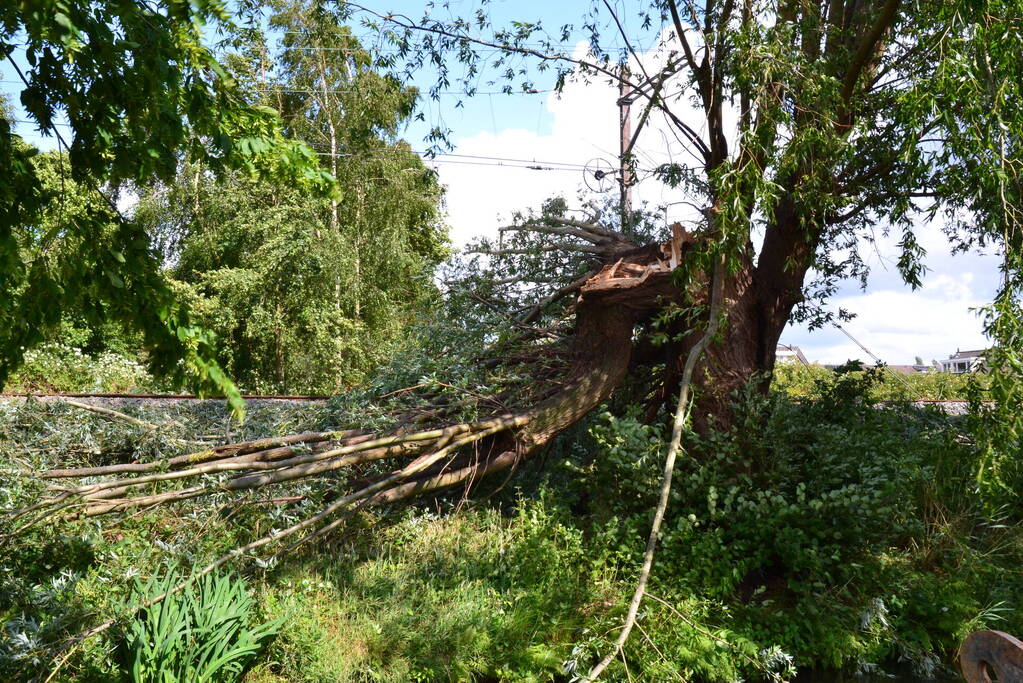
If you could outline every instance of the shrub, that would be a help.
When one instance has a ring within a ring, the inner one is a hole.
[[[965,401],[970,398],[971,387],[975,386],[983,392],[988,388],[989,378],[985,373],[965,374],[955,374],[932,371],[907,375],[884,369],[851,370],[840,373],[818,365],[805,366],[795,363],[780,363],[775,369],[771,387],[793,398],[820,398],[830,392],[843,377],[849,377],[865,382],[865,397],[872,401],[960,400]]]
[[[795,402],[780,395],[743,397],[736,408],[740,419],[730,432],[705,435],[687,434],[688,456],[680,459],[650,592],[692,607],[693,613],[732,634],[726,640],[755,643],[760,650],[775,646],[794,656],[798,666],[869,668],[894,659],[909,659],[923,674],[952,656],[966,632],[998,619],[1008,620],[1002,628],[1023,629],[1016,603],[1023,580],[1019,568],[1023,555],[1018,520],[1021,509],[1002,509],[995,517],[976,493],[973,478],[980,453],[964,431],[967,423],[934,411],[903,406],[875,408],[870,375],[848,373],[817,387],[821,399]],[[615,526],[629,566],[637,566],[656,495],[664,449],[661,431],[630,416],[606,415],[591,430],[598,454],[588,481],[599,494],[590,504],[593,516]],[[691,642],[671,636],[670,618],[649,632],[650,638],[662,652],[693,652]],[[724,662],[710,671],[697,668],[711,658],[687,664],[703,678],[726,679],[732,675]],[[749,674],[752,664],[735,657],[732,665]]]
[[[156,389],[157,383],[140,362],[119,352],[107,350],[93,356],[84,353],[80,348],[60,343],[48,343],[26,351],[23,365],[11,376],[4,390],[10,392],[96,392],[109,393],[139,391]]]

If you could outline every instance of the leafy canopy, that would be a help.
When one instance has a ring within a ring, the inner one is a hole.
[[[33,0],[0,7],[0,57],[25,84],[20,102],[41,131],[53,134],[69,154],[68,176],[109,197],[111,188],[128,181],[144,185],[155,180],[171,181],[183,153],[199,160],[216,175],[231,170],[277,178],[323,194],[333,190],[332,179],[319,167],[310,149],[281,135],[279,116],[270,108],[250,103],[209,47],[211,39],[230,35],[236,30],[223,2],[191,3],[172,0],[152,4],[111,2],[74,3]],[[9,119],[0,122],[0,238],[0,382],[20,364],[25,349],[39,343],[60,320],[62,311],[76,307],[126,323],[141,331],[154,371],[180,379],[188,374],[199,389],[237,393],[214,359],[212,339],[195,325],[159,274],[160,261],[143,229],[117,216],[115,204],[75,215],[60,229],[77,240],[79,248],[67,258],[24,260],[23,246],[40,230],[40,214],[61,198],[42,186],[33,151],[14,134]],[[68,138],[55,125],[62,115],[71,129]],[[21,53],[30,68],[21,69],[13,55]]]
[[[824,308],[841,280],[851,277],[866,282],[869,269],[865,257],[880,234],[898,237],[898,270],[909,285],[919,286],[927,263],[916,232],[927,220],[940,220],[954,250],[993,246],[1004,255],[1004,283],[987,312],[997,409],[991,421],[1011,443],[1023,433],[1023,317],[1019,314],[1023,280],[1023,157],[1023,63],[1018,56],[1023,24],[1021,0],[889,0],[880,3],[832,2],[654,0],[627,4],[591,2],[578,23],[554,26],[522,17],[503,26],[494,21],[486,2],[471,16],[452,17],[445,4],[429,2],[422,16],[416,19],[346,1],[341,12],[389,39],[396,49],[380,61],[408,76],[435,64],[437,90],[458,85],[469,96],[483,81],[530,89],[535,75],[550,69],[561,87],[568,78],[627,81],[638,94],[634,143],[664,146],[648,122],[662,117],[678,140],[676,161],[659,166],[659,176],[702,210],[693,221],[714,239],[712,251],[726,255],[733,273],[747,273],[762,315],[806,320],[820,326],[837,314]],[[588,42],[582,57],[573,52],[577,38]],[[653,36],[653,51],[637,52]],[[642,37],[625,29],[639,25]]]

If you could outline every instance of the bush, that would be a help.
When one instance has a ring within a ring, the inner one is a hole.
[[[840,373],[818,365],[805,366],[795,363],[781,363],[776,366],[771,387],[793,398],[820,398],[830,392],[842,377],[847,376],[866,382],[864,396],[872,401],[959,400],[966,401],[970,398],[971,386],[975,386],[983,392],[988,388],[989,378],[985,373],[965,374],[955,374],[931,371],[909,375],[897,374],[893,371],[880,369],[854,370]]]
[[[973,478],[980,454],[965,433],[966,423],[930,410],[903,407],[875,409],[870,378],[853,372],[819,386],[820,400],[794,402],[776,393],[769,398],[750,393],[737,406],[739,421],[729,433],[685,436],[690,452],[678,464],[674,489],[655,565],[651,592],[677,605],[689,605],[693,616],[716,625],[739,650],[758,652],[773,646],[793,656],[800,667],[851,667],[866,670],[897,659],[910,660],[922,675],[932,671],[937,662],[950,660],[966,633],[1002,618],[1009,631],[1023,629],[1017,602],[1023,586],[1023,539],[1016,524],[1023,510],[1002,508],[996,516],[976,493]],[[591,466],[592,516],[616,527],[630,566],[637,566],[657,491],[664,448],[661,432],[629,416],[606,415],[590,430],[599,455]],[[678,653],[693,653],[691,628],[681,642],[669,626],[654,627],[648,626],[651,645],[637,644],[634,658],[654,646],[701,677],[724,680],[738,673],[757,673],[752,662],[735,655],[710,668],[711,658],[684,660]],[[650,606],[653,623],[670,625],[660,606]]]
[[[623,657],[608,674],[608,680],[755,680],[786,676],[792,665],[870,670],[904,658],[925,674],[951,657],[965,633],[986,626],[1022,632],[1023,538],[1018,495],[999,504],[977,490],[975,475],[983,454],[973,441],[971,421],[904,405],[875,409],[864,376],[849,372],[831,382],[818,400],[793,400],[781,394],[742,397],[734,430],[701,438],[687,433],[649,592]],[[592,418],[521,468],[513,482],[488,499],[465,500],[461,489],[421,507],[360,513],[342,531],[290,556],[249,584],[267,619],[283,620],[279,636],[252,664],[251,681],[561,680],[584,672],[607,651],[620,628],[648,532],[665,450],[665,430],[615,408]],[[168,556],[196,567],[262,532],[298,521],[343,483],[335,480],[283,487],[273,496],[307,495],[305,502],[277,506],[217,497],[104,521],[102,528],[55,518],[0,551],[0,680],[45,678],[54,653],[67,638],[140,599],[128,597],[133,576],[159,573]],[[0,466],[14,468],[149,460],[178,454],[186,441],[222,430],[227,414],[213,404],[124,408],[161,428],[155,432],[56,404],[21,401],[0,407]],[[338,425],[368,405],[349,396],[324,406],[252,406],[247,423],[232,435],[238,439]],[[104,635],[90,640],[65,663],[60,675],[73,680],[112,680],[135,659],[124,638],[154,631],[155,611],[121,632],[121,658],[114,662]],[[0,499],[8,510],[35,500],[44,483],[0,477]]]
[[[137,392],[157,389],[157,383],[144,366],[135,359],[118,352],[109,350],[103,351],[94,356],[84,353],[80,348],[60,343],[48,343],[26,351],[23,365],[10,377],[4,390],[8,392],[31,393],[59,392],[70,393],[104,393]]]

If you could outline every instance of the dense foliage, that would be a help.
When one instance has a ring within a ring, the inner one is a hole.
[[[60,311],[53,324],[45,329],[41,345],[25,350],[21,366],[2,383],[4,391],[117,391],[155,388],[156,382],[146,367],[142,336],[121,321],[111,320],[111,305],[97,294],[95,283],[87,283],[65,293],[67,305]],[[72,229],[81,220],[92,220],[104,239],[112,237],[118,230],[116,213],[87,182],[77,182],[70,176],[70,161],[66,152],[52,152],[33,156],[31,163],[42,190],[51,200],[37,215],[37,230],[23,234],[20,243],[20,255],[25,264],[57,275],[91,247],[84,243],[91,237]]]
[[[7,393],[149,393],[167,388],[153,377],[135,356],[107,349],[101,350],[94,355],[71,343],[46,343],[26,352],[22,366],[9,379],[3,390]]]
[[[987,625],[1019,632],[1023,579],[1018,496],[977,495],[973,478],[982,453],[968,418],[897,405],[879,409],[866,396],[871,381],[849,373],[827,386],[819,401],[751,394],[740,401],[740,420],[730,432],[697,437],[692,458],[681,463],[662,546],[636,638],[625,649],[625,661],[634,680],[757,678],[820,666],[876,671],[904,665],[929,674],[949,664],[964,633]],[[465,499],[461,491],[409,511],[363,513],[321,545],[259,570],[250,584],[264,619],[284,618],[278,638],[254,662],[253,679],[359,680],[372,672],[381,680],[456,680],[483,675],[505,680],[547,680],[587,669],[615,632],[640,549],[635,539],[646,531],[663,443],[660,427],[636,421],[628,408],[615,405],[562,439],[549,456],[519,473],[516,486],[491,485],[491,498]],[[91,620],[90,613],[115,614],[132,602],[133,576],[163,576],[166,560],[193,568],[231,547],[307,514],[341,482],[340,478],[282,485],[270,494],[148,511],[101,528],[62,520],[3,547],[0,617],[6,624],[0,670],[17,679],[46,664],[47,652]],[[225,426],[225,410],[207,405],[125,405],[118,408],[159,426],[156,431],[61,405],[28,403],[4,405],[3,467],[27,458],[68,464],[157,458],[195,447],[188,440],[216,438]],[[363,394],[301,409],[254,404],[242,437],[366,422],[372,405]],[[73,654],[63,676],[108,679],[123,665],[102,644],[122,637],[111,633]],[[12,480],[1,493],[12,506],[35,495],[31,482]],[[610,677],[625,678],[623,663]]]
[[[961,638],[981,624],[1000,622],[1009,632],[1021,626],[1016,596],[1023,576],[1005,560],[1019,552],[1019,497],[985,498],[976,496],[973,477],[982,450],[970,440],[967,422],[932,409],[878,408],[866,399],[864,379],[846,376],[816,400],[748,397],[732,432],[700,439],[693,459],[683,463],[673,497],[672,522],[663,534],[653,593],[691,595],[715,602],[732,631],[762,646],[776,642],[802,666],[849,666],[868,672],[886,660],[908,661],[920,676],[933,676],[936,667],[955,653]],[[620,536],[624,549],[636,554],[629,541],[648,524],[642,510],[653,501],[659,482],[647,463],[657,459],[661,441],[657,430],[628,418],[605,417],[593,432],[610,465],[598,457],[592,467],[599,480],[591,510],[627,520]]]
[[[645,111],[666,115],[696,164],[665,163],[657,174],[694,200],[696,234],[677,235],[674,289],[655,240],[664,226],[626,218],[619,234],[601,223],[598,206],[580,222],[554,199],[451,268],[445,304],[381,374],[320,407],[256,409],[243,426],[210,404],[126,405],[99,415],[69,403],[0,403],[0,469],[0,496],[11,531],[0,537],[0,677],[23,679],[46,673],[81,679],[141,678],[171,666],[191,678],[214,648],[236,644],[255,677],[323,680],[552,679],[584,675],[619,631],[652,508],[663,490],[669,509],[637,630],[608,674],[626,680],[788,678],[798,669],[841,666],[865,673],[903,663],[925,676],[948,664],[967,631],[995,624],[1019,632],[1023,583],[1020,435],[1018,141],[1023,131],[1018,54],[1020,0],[979,2],[682,3],[663,0],[638,10],[665,57],[639,94]],[[113,320],[134,326],[154,371],[229,388],[221,363],[254,388],[337,387],[362,375],[433,288],[427,275],[444,253],[434,217],[439,188],[396,131],[414,111],[415,91],[380,73],[343,24],[358,5],[270,4],[269,25],[284,32],[285,54],[271,55],[260,33],[264,5],[244,5],[254,23],[238,32],[221,4],[129,6],[101,2],[47,14],[29,3],[0,11],[0,49],[10,53],[18,29],[28,37],[25,107],[46,129],[59,108],[72,120],[68,191],[60,154],[41,159],[3,128],[0,135],[0,270],[0,376],[6,377],[47,334]],[[777,338],[793,313],[821,325],[830,315],[819,308],[843,277],[867,274],[859,251],[878,228],[901,233],[899,272],[913,286],[924,269],[914,221],[940,214],[956,249],[995,244],[1005,252],[1004,283],[989,313],[991,377],[960,388],[937,376],[930,393],[965,393],[973,405],[965,418],[913,406],[876,372],[782,371],[784,394],[765,390]],[[597,3],[580,26],[591,47],[584,59],[558,53],[540,23],[493,31],[485,11],[452,23],[358,10],[398,50],[374,65],[415,70],[430,61],[448,84],[447,52],[465,64],[468,91],[480,80],[482,47],[495,50],[506,80],[527,76],[508,61],[523,56],[566,66],[559,76],[620,78],[632,49],[616,14],[625,46],[618,56],[603,48]],[[688,430],[670,497],[658,474],[679,366],[706,310],[709,259],[714,258],[716,292],[727,291],[727,323],[700,367],[698,393],[721,409]],[[169,571],[196,572],[216,559],[245,559],[258,616],[235,578],[220,575],[152,607],[137,604]],[[401,512],[370,504],[441,482],[449,466],[474,475],[504,455],[517,483],[462,478],[460,486]],[[44,497],[50,468],[116,464],[141,476]],[[328,428],[321,441],[218,457],[212,444]],[[128,180],[146,196],[130,222],[92,196]],[[206,48],[203,24],[228,31],[240,88]],[[273,556],[239,553],[279,541],[305,524],[321,526]],[[599,271],[613,299],[566,297]],[[120,626],[68,647],[101,614]],[[74,518],[130,505],[133,512],[102,524]],[[232,344],[218,356],[194,312]],[[249,626],[266,619],[282,628],[272,645]],[[678,114],[691,100],[706,120],[694,129]],[[225,637],[197,638],[220,609]],[[256,472],[252,487],[225,485],[239,471]],[[490,429],[460,421],[507,413]],[[394,469],[390,448],[412,462]],[[371,432],[396,430],[374,445]]]
[[[316,193],[290,175],[236,170],[201,146],[187,148],[188,163],[175,162],[157,174],[111,177],[112,182],[132,180],[142,200],[132,212],[131,229],[143,230],[155,249],[149,267],[171,264],[169,275],[180,283],[155,287],[205,331],[190,331],[217,345],[201,347],[231,378],[252,392],[330,393],[361,379],[367,369],[384,360],[409,318],[434,293],[429,275],[444,253],[444,239],[438,216],[440,189],[433,175],[396,133],[413,110],[417,92],[375,72],[369,58],[347,30],[314,6],[280,3],[269,19],[288,43],[278,55],[270,55],[259,32],[239,32],[226,59],[245,89],[235,86],[236,105],[268,117],[271,104],[284,111],[282,146],[304,142],[319,152],[316,173],[343,190],[331,196]],[[149,348],[134,319],[117,318],[125,297],[110,300],[102,288],[123,286],[123,277],[112,271],[103,278],[72,282],[69,268],[89,269],[89,251],[113,239],[129,225],[107,198],[115,198],[116,185],[100,187],[101,174],[75,167],[76,150],[35,156],[29,164],[44,200],[37,211],[35,229],[19,233],[19,260],[58,283],[63,303],[24,283],[14,289],[37,314],[50,316],[32,327],[33,340],[20,340],[21,347],[49,341],[49,351],[30,352],[19,361],[31,363],[7,387],[85,390],[98,382],[39,376],[58,344],[68,349],[82,348],[66,335],[68,325],[93,332],[87,353],[133,357],[168,378],[169,386],[204,372],[198,357],[167,367],[164,351]],[[101,383],[113,387],[126,384],[115,380]]]
[[[968,402],[988,398],[987,392],[991,379],[989,373],[959,374],[933,371],[905,374],[885,367],[838,371],[818,365],[805,365],[792,362],[779,364],[773,373],[772,387],[794,398],[820,399],[835,389],[836,385],[851,378],[864,382],[867,399],[873,401],[957,401],[961,403],[960,411],[965,414]]]
[[[307,198],[290,187],[236,178],[223,182],[194,181],[199,170],[186,167],[175,184],[144,197],[135,217],[159,235],[173,264],[168,273],[176,282],[178,296],[188,303],[205,328],[215,332],[219,338],[218,359],[237,383],[254,393],[333,393],[363,378],[366,371],[384,360],[401,336],[406,322],[436,294],[428,276],[442,252],[442,234],[435,217],[440,190],[413,153],[406,151],[404,157],[395,154],[380,162],[346,161],[341,167],[360,178],[378,174],[382,190],[360,208],[354,206],[355,196],[348,194],[337,206],[347,214],[339,223],[330,224],[331,202]]]
[[[45,340],[68,310],[127,325],[141,334],[152,370],[179,379],[189,376],[198,388],[233,392],[233,387],[214,360],[212,340],[197,328],[160,273],[161,263],[143,227],[120,218],[111,225],[111,188],[128,181],[144,185],[156,179],[171,180],[185,151],[217,174],[233,169],[272,177],[323,193],[333,186],[306,146],[283,137],[277,112],[246,101],[236,82],[214,56],[205,38],[235,29],[222,2],[194,4],[171,1],[149,5],[113,2],[67,3],[28,2],[5,5],[0,11],[0,54],[24,83],[20,101],[40,129],[56,136],[68,153],[68,176],[106,198],[110,206],[69,215],[57,230],[78,249],[51,259],[26,259],[23,251],[55,237],[40,218],[47,209],[61,204],[61,193],[43,186],[33,150],[14,134],[7,118],[0,121],[0,251],[0,382],[22,362],[24,351]],[[70,125],[70,140],[53,125],[62,115]],[[17,51],[29,67],[22,70],[13,55]]]
[[[989,310],[988,330],[996,346],[990,427],[993,461],[1020,432],[1020,239],[1022,106],[1018,45],[1023,9],[1017,0],[856,3],[705,2],[660,0],[613,5],[606,2],[583,3],[580,20],[556,26],[542,17],[518,17],[504,25],[486,6],[460,16],[438,11],[432,2],[416,18],[347,2],[341,12],[389,39],[397,54],[380,59],[411,79],[429,65],[437,73],[436,89],[460,86],[469,98],[481,81],[529,90],[544,71],[555,71],[559,86],[570,79],[624,83],[636,93],[635,149],[661,149],[665,126],[675,138],[655,174],[695,208],[690,220],[710,242],[698,260],[705,266],[716,252],[729,259],[729,287],[736,292],[719,352],[718,382],[736,375],[742,381],[771,369],[778,336],[793,316],[814,326],[848,313],[825,306],[843,278],[868,279],[868,254],[881,234],[897,242],[897,270],[909,286],[919,286],[927,261],[917,233],[928,222],[942,226],[954,251],[993,246],[1004,254],[1004,285]],[[664,120],[660,131],[650,122]]]

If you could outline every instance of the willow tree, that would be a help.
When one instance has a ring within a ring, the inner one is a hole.
[[[1018,240],[1019,64],[1012,51],[1021,27],[1018,6],[1012,3],[917,2],[855,3],[720,2],[684,3],[668,0],[636,9],[641,24],[659,35],[660,60],[637,54],[621,19],[606,3],[595,3],[579,26],[545,27],[542,22],[517,22],[510,29],[493,29],[485,15],[449,22],[378,13],[354,3],[343,3],[346,12],[387,33],[400,49],[414,55],[407,69],[439,61],[441,83],[456,80],[457,64],[465,66],[461,81],[469,94],[486,64],[484,47],[501,51],[496,64],[512,80],[529,74],[523,63],[556,70],[559,83],[574,77],[627,83],[642,107],[631,145],[640,144],[652,118],[663,116],[683,149],[675,155],[692,161],[661,165],[657,174],[702,209],[697,241],[702,265],[712,252],[727,258],[727,326],[702,363],[708,410],[721,410],[723,398],[756,375],[766,376],[773,369],[776,345],[784,326],[793,318],[820,325],[832,316],[820,307],[842,278],[868,276],[860,249],[872,243],[875,231],[900,234],[898,270],[909,286],[918,287],[925,262],[914,231],[929,219],[944,213],[951,243],[956,249],[995,243],[1006,252],[1007,283],[1013,277]],[[556,48],[580,32],[589,42],[589,54],[581,58]],[[677,344],[675,356],[684,358],[688,340]],[[619,27],[615,36],[601,35],[604,25]]]
[[[270,52],[262,35],[254,35],[226,60],[255,102],[281,112],[285,135],[316,150],[322,169],[342,190],[331,197],[317,197],[285,183],[234,175],[219,179],[207,173],[201,161],[182,165],[173,185],[147,188],[134,216],[157,240],[172,265],[168,273],[179,282],[203,326],[218,334],[221,366],[242,386],[261,392],[335,393],[364,379],[368,371],[383,362],[418,309],[437,296],[429,277],[445,254],[445,237],[439,214],[441,189],[436,176],[398,134],[412,112],[417,92],[374,69],[370,55],[334,16],[302,3],[278,3],[269,23],[284,33],[283,50]]]
[[[464,486],[523,461],[619,390],[651,403],[651,419],[688,377],[697,392],[696,417],[728,424],[728,394],[771,371],[781,329],[794,317],[824,322],[818,307],[842,277],[866,275],[859,251],[873,229],[901,233],[899,269],[908,284],[917,286],[924,264],[914,231],[921,220],[943,213],[953,246],[996,244],[1005,254],[1005,279],[990,318],[1004,374],[1019,370],[1020,136],[1023,131],[1021,63],[1017,55],[1023,5],[1018,0],[978,2],[716,2],[682,4],[668,0],[640,9],[641,19],[658,31],[665,60],[653,74],[634,67],[629,78],[642,101],[636,134],[642,137],[651,116],[665,116],[695,162],[659,169],[701,209],[698,226],[674,226],[660,238],[606,222],[596,210],[583,217],[553,205],[506,228],[499,243],[479,245],[485,273],[467,267],[456,300],[475,307],[506,330],[480,333],[481,344],[491,345],[474,364],[492,375],[468,392],[478,411],[466,419],[465,402],[441,391],[436,380],[402,392],[392,429],[377,432],[354,423],[341,430],[231,445],[166,461],[47,472],[47,478],[106,476],[108,480],[70,487],[31,513],[46,514],[73,504],[77,514],[94,515],[355,470],[362,474],[354,491],[339,494],[320,512],[275,534],[255,541],[219,561],[287,539],[307,540],[334,529],[353,511],[452,486]],[[618,61],[630,57],[630,36],[622,35],[624,54],[608,55],[595,28],[609,24],[597,15],[610,4],[596,4],[582,24],[592,47],[587,59],[555,51],[541,23],[518,22],[509,30],[493,30],[485,14],[449,23],[380,14],[347,2],[340,9],[380,30],[411,63],[388,56],[390,67],[437,64],[441,84],[457,80],[443,56],[457,55],[469,90],[495,48],[499,66],[517,78],[516,60],[536,60],[568,77],[621,79]],[[1020,390],[1010,374],[995,393],[1010,409]],[[701,121],[683,114],[694,101]],[[573,27],[561,27],[557,37],[570,39]],[[462,324],[455,315],[443,329]]]

